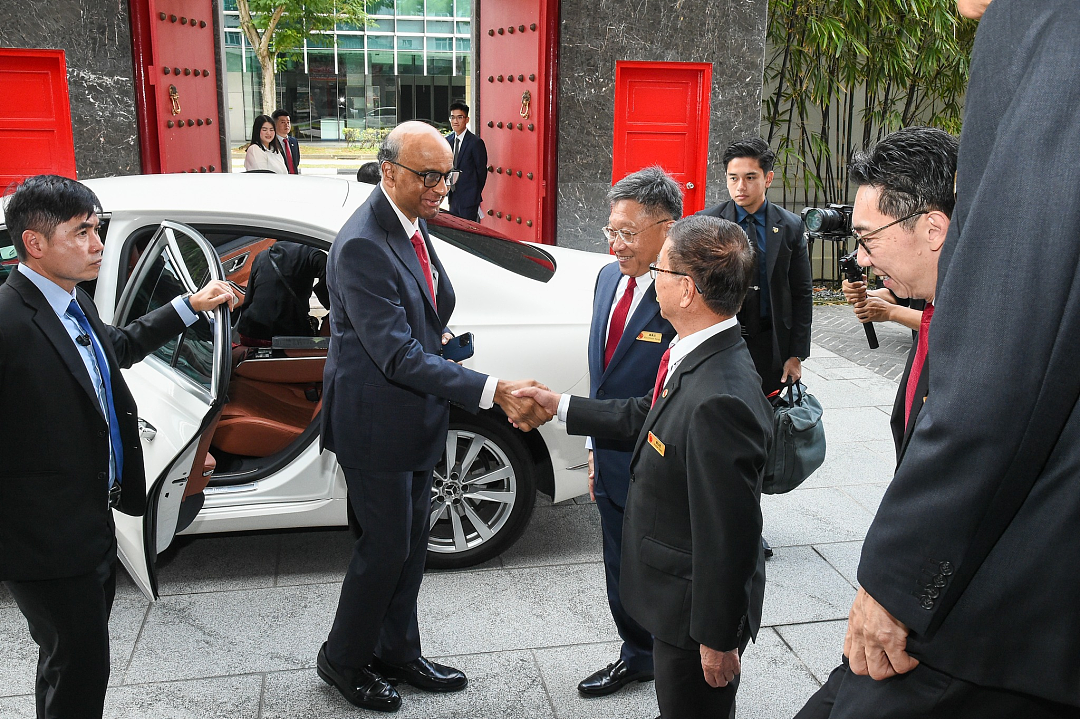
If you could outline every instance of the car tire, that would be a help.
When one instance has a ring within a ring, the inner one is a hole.
[[[536,495],[535,471],[530,460],[530,452],[518,432],[498,417],[481,414],[464,418],[451,416],[446,447],[433,476],[430,535],[428,544],[427,567],[439,569],[457,569],[479,564],[502,553],[521,536],[532,514]],[[454,453],[451,468],[447,469],[447,453],[451,448]]]

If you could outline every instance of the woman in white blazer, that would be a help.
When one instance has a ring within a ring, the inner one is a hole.
[[[280,174],[289,174],[284,159],[279,150],[278,144],[275,140],[276,134],[275,125],[271,117],[265,114],[257,117],[254,121],[250,143],[247,149],[244,166],[246,171],[268,171]]]

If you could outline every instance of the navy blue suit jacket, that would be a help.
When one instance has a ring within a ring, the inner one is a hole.
[[[300,149],[298,140],[290,135],[286,137],[292,156],[293,164],[289,164],[287,155],[284,147],[281,147],[281,153],[290,174],[300,174],[299,170],[300,156]],[[279,146],[283,144],[278,138]]]
[[[433,469],[443,450],[448,426],[449,400],[476,413],[487,376],[440,358],[441,336],[455,307],[454,289],[429,239],[425,222],[419,222],[434,269],[438,272],[437,303],[433,303],[415,251],[387,197],[377,188],[341,229],[328,255],[327,281],[330,298],[331,343],[325,368],[322,420],[322,445],[335,452],[341,465],[368,471],[420,471]]]
[[[449,198],[450,212],[456,216],[473,221],[477,220],[476,211],[482,200],[482,192],[486,183],[488,160],[486,146],[482,139],[470,131],[465,131],[455,165],[461,173]],[[445,138],[453,151],[455,134],[451,133]]]
[[[632,316],[628,318],[622,337],[606,370],[603,366],[608,320],[622,274],[616,261],[601,269],[596,284],[588,354],[590,378],[590,397],[601,399],[623,399],[644,396],[652,391],[661,357],[675,335],[672,325],[661,316],[653,285],[648,289]],[[606,497],[619,506],[625,506],[629,482],[630,464],[634,441],[594,438],[595,493]],[[643,332],[658,333],[662,337],[656,342],[636,338]]]

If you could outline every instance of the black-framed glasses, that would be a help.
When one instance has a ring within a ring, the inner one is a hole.
[[[658,273],[665,273],[690,278],[694,285],[695,289],[699,294],[702,290],[698,286],[692,275],[688,273],[659,267],[654,264],[648,266],[652,280],[656,280],[658,276]]]
[[[626,245],[633,245],[635,242],[634,237],[657,225],[671,221],[668,219],[661,219],[636,232],[632,232],[622,229],[616,229],[609,226],[602,227],[602,231],[609,244],[613,244],[617,239],[621,239]]]
[[[425,187],[430,188],[434,188],[443,180],[448,187],[454,185],[460,174],[459,170],[453,169],[444,174],[437,171],[428,171],[422,172],[406,166],[394,161],[387,161],[392,164],[403,168],[422,178]]]
[[[861,247],[868,254],[872,253],[865,241],[880,232],[888,228],[920,215],[927,214],[930,210],[920,210],[898,219],[869,232],[862,234],[853,229],[850,236],[855,240],[857,247]]]

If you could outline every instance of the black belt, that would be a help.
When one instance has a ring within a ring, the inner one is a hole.
[[[119,484],[114,484],[109,491],[109,507],[114,508],[119,505],[121,493],[121,488]]]

